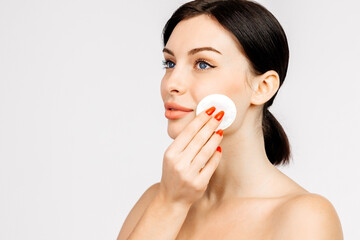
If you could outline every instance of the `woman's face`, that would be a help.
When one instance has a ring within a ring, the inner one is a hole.
[[[251,90],[248,84],[248,78],[252,78],[247,60],[240,50],[239,46],[235,38],[230,32],[226,30],[215,20],[205,15],[201,15],[179,22],[173,31],[164,49],[164,58],[166,62],[166,71],[161,83],[161,95],[164,103],[175,103],[194,110],[177,119],[169,119],[168,124],[168,134],[173,140],[196,115],[196,107],[201,100],[208,95],[217,93],[225,95],[232,99],[236,106],[237,110],[237,115],[234,123],[224,131],[224,133],[234,131],[240,127],[247,109],[250,107],[250,98]],[[201,50],[201,48],[210,48],[214,50]]]

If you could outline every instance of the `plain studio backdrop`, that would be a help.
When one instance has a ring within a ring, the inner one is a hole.
[[[0,0],[0,227],[0,239],[8,240],[21,239],[88,239],[115,239],[128,213],[145,190],[161,179],[163,153],[173,140],[167,134],[167,122],[160,93],[160,82],[164,73],[161,36],[163,26],[176,8],[187,1],[138,1],[92,0],[34,1]],[[283,126],[289,137],[293,153],[291,165],[279,169],[309,191],[323,195],[333,203],[339,215],[346,239],[360,239],[359,218],[360,213],[359,134],[360,111],[359,88],[360,24],[359,5],[357,0],[331,1],[320,0],[312,1],[265,0],[260,2],[276,15],[287,33],[290,49],[290,60],[288,74],[271,110]]]

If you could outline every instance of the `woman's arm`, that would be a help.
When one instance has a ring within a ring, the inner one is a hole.
[[[124,222],[117,238],[117,240],[122,240],[127,238],[133,230],[143,214],[153,200],[157,193],[159,187],[159,183],[155,183],[147,189],[136,203],[129,213]]]
[[[160,183],[156,183],[149,188],[141,197],[130,212],[123,225],[118,236],[117,240],[158,239],[175,239],[185,219],[190,206],[168,203],[158,194],[158,190]]]
[[[123,240],[127,239],[136,240],[148,240],[152,239],[161,240],[168,240],[175,239],[183,223],[192,204],[201,198],[206,190],[210,179],[219,164],[221,157],[221,149],[219,145],[223,137],[222,130],[215,131],[219,125],[225,113],[222,110],[213,117],[215,107],[211,107],[194,118],[176,138],[164,153],[163,162],[163,170],[161,180],[156,191],[151,190],[142,197],[144,200],[140,199],[132,211],[124,229],[119,234],[118,240]],[[147,205],[145,212],[141,214],[145,205]],[[142,215],[139,221],[137,221],[140,215]]]

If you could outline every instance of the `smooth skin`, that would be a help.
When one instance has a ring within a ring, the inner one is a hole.
[[[161,83],[161,95],[164,102],[174,102],[195,110],[182,118],[168,121],[168,135],[175,140],[165,152],[163,160],[163,169],[161,181],[148,188],[132,209],[126,219],[118,236],[118,240],[131,239],[137,240],[144,239],[220,239],[225,240],[229,239],[324,240],[338,240],[343,239],[342,227],[338,216],[332,204],[323,196],[309,192],[292,180],[271,164],[266,155],[261,126],[263,105],[276,93],[279,87],[279,76],[273,69],[261,75],[255,75],[235,37],[210,16],[201,15],[182,21],[176,26],[165,47],[166,72]],[[197,104],[206,96],[215,93],[224,94],[233,100],[237,108],[237,116],[233,124],[223,132],[223,137],[213,133],[220,122],[203,112],[196,117],[195,111]],[[192,49],[210,47],[218,51],[197,51]],[[222,152],[215,151],[218,145],[222,147]],[[205,169],[200,170],[206,161]]]

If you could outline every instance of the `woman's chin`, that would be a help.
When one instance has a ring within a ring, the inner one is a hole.
[[[188,114],[187,116],[180,119],[172,120],[168,120],[168,126],[167,131],[170,138],[175,139],[185,128],[195,117],[195,115],[193,114]]]
[[[174,129],[174,127],[171,127],[169,125],[167,131],[170,138],[174,139],[180,134],[181,130],[177,129]]]
[[[179,124],[174,123],[170,123],[169,121],[168,125],[167,132],[170,138],[175,139],[183,130],[186,126],[182,123],[183,124],[177,123]]]

